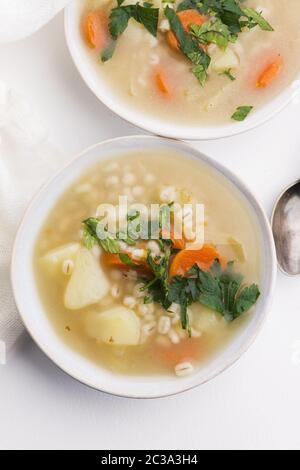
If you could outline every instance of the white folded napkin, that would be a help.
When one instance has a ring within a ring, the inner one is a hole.
[[[49,143],[46,133],[41,124],[21,97],[15,92],[7,88],[4,83],[0,83],[0,229],[0,342],[5,342],[7,350],[11,347],[21,333],[23,327],[15,306],[10,285],[10,261],[14,237],[25,208],[34,193],[39,187],[58,167],[61,162],[61,157],[56,149]]]
[[[41,184],[58,166],[60,158],[57,151],[48,141],[46,133],[36,117],[32,113],[22,98],[15,92],[2,83],[0,74],[0,229],[0,348],[2,352],[4,348],[9,349],[19,336],[23,329],[13,298],[10,283],[9,268],[12,248],[16,230],[27,203]],[[36,31],[54,17],[71,0],[0,0],[0,44],[24,38]]]
[[[70,0],[0,0],[0,43],[3,42],[15,41],[30,35],[36,31],[45,24],[70,2]]]

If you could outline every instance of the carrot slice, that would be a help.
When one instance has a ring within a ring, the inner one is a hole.
[[[259,75],[257,79],[256,84],[257,88],[264,88],[268,86],[279,74],[281,70],[283,65],[283,61],[281,57],[280,56],[266,66],[264,69]]]
[[[185,30],[188,31],[191,24],[201,25],[207,21],[208,19],[209,18],[205,15],[200,14],[197,10],[189,9],[190,10],[185,10],[180,12],[177,14]]]
[[[102,261],[105,266],[122,270],[129,270],[133,269],[137,270],[142,274],[149,276],[152,274],[152,273],[145,260],[144,260],[139,263],[138,264],[135,260],[136,265],[135,266],[131,266],[125,263],[123,263],[118,254],[114,254],[105,252],[102,256]],[[132,258],[131,257],[130,253],[127,253],[130,258]]]
[[[186,10],[176,13],[179,18],[185,31],[189,32],[190,26],[191,24],[201,25],[207,21],[208,17],[199,13],[198,11],[193,9],[188,9],[190,10]],[[178,50],[180,49],[178,41],[173,31],[168,31],[167,36],[167,41],[171,48]]]
[[[186,243],[184,239],[180,239],[175,237],[176,236],[172,236],[171,239],[173,243],[173,248],[177,250],[184,250],[186,245]]]
[[[184,276],[193,266],[193,265],[197,264],[201,269],[205,271],[209,270],[213,263],[215,259],[219,258],[222,267],[225,267],[225,259],[221,257],[216,249],[211,245],[206,244],[199,250],[189,250],[185,249],[176,254],[172,262],[169,273],[170,277],[178,275]]]
[[[179,51],[180,49],[178,41],[173,31],[168,31],[166,36],[167,40],[168,43],[171,48],[175,50]]]
[[[198,358],[201,354],[202,347],[200,347],[199,340],[188,338],[183,340],[178,344],[173,344],[168,347],[160,347],[156,346],[154,353],[157,358],[166,365],[171,367],[175,367],[178,363],[186,361],[192,361]],[[201,343],[203,347],[204,344]]]
[[[88,14],[85,19],[83,27],[86,40],[88,44],[91,48],[103,49],[108,43],[110,38],[108,26],[108,19],[106,15],[103,11],[95,11]]]
[[[165,71],[161,69],[157,69],[155,72],[155,80],[157,87],[161,93],[162,93],[166,96],[171,96],[172,92],[168,77]]]
[[[169,237],[172,240],[173,244],[173,248],[177,250],[182,250],[184,249],[186,245],[186,241],[182,238],[180,238],[178,234],[175,233],[175,230],[173,224],[171,224],[170,231],[170,233],[169,233],[163,231],[162,233],[162,237],[166,239]]]
[[[114,254],[105,252],[102,256],[102,260],[104,264],[105,265],[109,267],[114,267],[118,269],[129,269],[129,266],[122,262],[118,254]]]

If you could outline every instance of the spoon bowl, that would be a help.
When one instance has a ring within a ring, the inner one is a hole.
[[[275,243],[279,267],[284,273],[290,276],[300,275],[300,179],[284,190],[276,201],[272,217],[272,227]]]

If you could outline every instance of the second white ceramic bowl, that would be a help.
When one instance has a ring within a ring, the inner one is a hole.
[[[171,119],[167,122],[156,117],[147,115],[142,112],[131,107],[129,103],[119,99],[115,93],[113,88],[108,86],[101,78],[101,74],[90,58],[83,40],[80,27],[83,8],[83,4],[82,0],[74,0],[67,7],[65,11],[65,30],[68,46],[72,57],[76,66],[84,81],[100,101],[104,104],[112,111],[127,121],[145,130],[157,135],[178,139],[189,140],[207,140],[227,137],[242,133],[258,126],[268,120],[280,111],[290,102],[297,91],[295,87],[298,82],[293,83],[274,99],[260,109],[250,114],[246,120],[242,122],[233,122],[225,125],[211,126],[205,126],[173,123]]]
[[[205,383],[233,364],[248,348],[255,338],[260,329],[269,309],[274,287],[276,271],[276,258],[272,234],[267,218],[255,198],[238,178],[225,168],[186,144],[156,137],[135,136],[119,138],[103,142],[87,150],[61,171],[46,186],[41,189],[32,202],[25,215],[18,232],[15,243],[12,260],[12,284],[16,302],[24,323],[28,331],[39,346],[51,360],[67,373],[81,382],[99,390],[118,395],[137,398],[151,398],[172,395]],[[261,297],[256,305],[249,321],[224,349],[192,376],[182,378],[157,376],[126,376],[115,374],[94,364],[66,345],[56,333],[52,324],[46,313],[38,292],[33,267],[33,256],[36,240],[48,214],[65,191],[80,175],[99,162],[106,160],[112,156],[125,155],[132,151],[142,151],[146,150],[157,152],[164,150],[179,152],[189,158],[195,158],[207,165],[224,178],[247,204],[257,225],[258,237],[260,241],[261,263]]]

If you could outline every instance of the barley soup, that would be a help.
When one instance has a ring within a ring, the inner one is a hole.
[[[156,0],[146,2],[107,0],[85,0],[83,6],[81,29],[87,52],[99,70],[99,74],[113,90],[116,97],[143,112],[169,122],[188,124],[214,125],[243,120],[251,113],[274,98],[296,79],[300,69],[299,53],[300,43],[300,0],[287,0],[284,9],[282,0],[179,0],[167,2]]]
[[[133,153],[107,160],[91,170],[68,189],[48,215],[37,242],[34,259],[37,283],[45,309],[58,335],[72,348],[99,365],[118,373],[129,374],[175,374],[179,377],[192,373],[220,351],[243,326],[251,314],[251,310],[259,295],[260,265],[260,253],[257,226],[246,203],[235,189],[220,175],[203,163],[181,154],[167,151],[146,151],[142,154]],[[119,229],[112,235],[110,220],[103,217],[101,204],[117,205],[121,194],[127,198],[129,208],[126,214],[127,228],[122,234]],[[143,237],[139,229],[152,225],[156,228],[157,236]],[[142,210],[151,204],[159,209],[154,216]],[[99,223],[104,220],[105,239],[99,235]],[[198,205],[204,209],[202,218],[195,217]],[[204,235],[201,244],[195,236],[197,229]],[[179,233],[183,219],[184,231]]]

